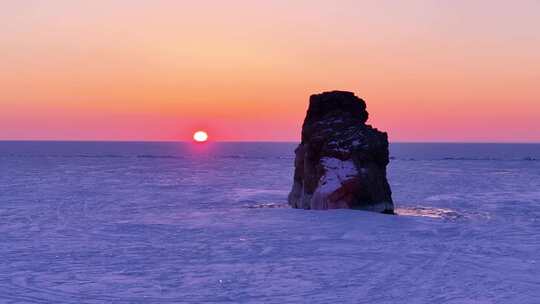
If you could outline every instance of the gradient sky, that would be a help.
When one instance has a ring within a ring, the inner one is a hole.
[[[206,129],[215,140],[248,140],[297,141],[310,94],[335,89],[352,91],[367,101],[371,124],[388,132],[392,141],[427,141],[540,142],[540,1],[324,1],[320,0],[246,1],[123,1],[23,0],[0,2],[0,139],[111,140],[188,140],[196,129]]]

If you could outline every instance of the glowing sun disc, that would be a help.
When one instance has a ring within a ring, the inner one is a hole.
[[[197,142],[206,142],[208,139],[208,134],[206,132],[202,131],[198,131],[193,134],[193,139]]]

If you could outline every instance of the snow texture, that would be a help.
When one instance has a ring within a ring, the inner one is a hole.
[[[540,145],[393,145],[389,175],[399,216],[392,216],[354,210],[309,211],[286,208],[286,198],[292,178],[293,144],[218,144],[198,145],[166,143],[49,143],[0,142],[0,303],[346,303],[504,303],[537,304],[540,298]],[[351,167],[344,163],[335,165],[334,178],[346,178]]]

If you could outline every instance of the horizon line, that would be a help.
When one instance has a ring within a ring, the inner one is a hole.
[[[21,139],[0,139],[0,142],[69,142],[108,143],[118,142],[119,143],[194,143],[190,140],[127,140],[87,139]],[[540,141],[406,141],[401,140],[397,141],[389,141],[389,144],[540,144]],[[208,143],[285,143],[296,144],[300,143],[300,140],[296,141],[276,140],[209,140]]]

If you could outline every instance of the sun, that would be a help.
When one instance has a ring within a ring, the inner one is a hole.
[[[208,134],[204,131],[198,131],[193,134],[193,139],[197,142],[206,142],[208,139]]]

